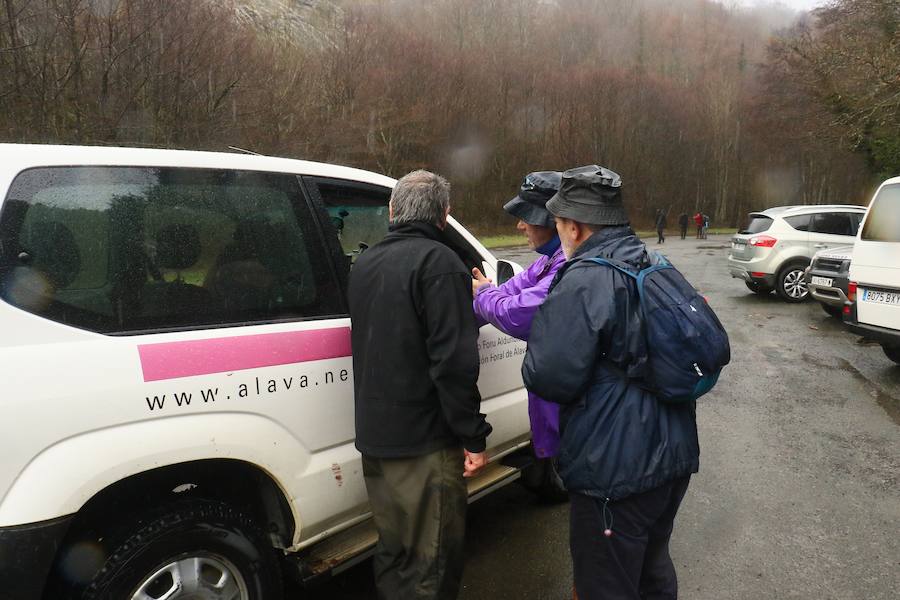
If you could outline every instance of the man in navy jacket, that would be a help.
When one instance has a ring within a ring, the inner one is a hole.
[[[613,268],[584,259],[599,257],[620,261],[638,270],[650,262],[645,246],[631,230],[621,198],[621,178],[606,168],[593,165],[565,171],[559,193],[546,204],[554,215],[566,259],[534,321],[522,372],[528,390],[562,405],[560,416],[561,444],[559,458],[560,473],[571,496],[570,542],[577,595],[582,600],[611,599],[673,599],[677,597],[676,573],[668,549],[674,519],[692,474],[698,471],[699,452],[694,403],[666,405],[639,385],[647,366],[647,351],[636,285],[633,279]]]

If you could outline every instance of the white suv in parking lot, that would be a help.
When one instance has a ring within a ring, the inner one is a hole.
[[[853,331],[863,336],[880,342],[886,356],[896,363],[900,363],[900,176],[884,182],[873,197],[855,245],[849,272],[848,298],[851,302],[849,314],[845,314],[845,321]]]
[[[730,274],[745,281],[748,288],[756,294],[768,294],[774,289],[780,297],[789,302],[801,302],[808,297],[808,289],[803,274],[814,254],[819,250],[852,244],[865,211],[864,207],[849,205],[808,205],[778,207],[749,214],[746,227],[733,236],[728,261]]]
[[[280,597],[282,571],[306,579],[334,572],[370,550],[376,541],[354,437],[353,380],[346,287],[352,259],[386,234],[392,178],[352,168],[259,156],[158,150],[0,144],[0,507],[0,597],[11,600],[212,597],[274,600]],[[492,463],[468,486],[472,499],[518,477],[520,471],[499,459],[529,447],[527,397],[519,374],[526,345],[487,325],[480,332],[482,410],[494,428],[487,444]],[[462,261],[496,279],[515,267],[496,259],[452,217],[446,231]]]

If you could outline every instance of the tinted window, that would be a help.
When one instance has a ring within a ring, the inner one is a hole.
[[[387,234],[389,225],[389,213],[390,189],[365,183],[339,180],[311,178],[310,182],[315,186],[337,232],[338,237],[349,267],[362,252],[379,241]],[[468,268],[484,268],[480,254],[453,227],[449,226],[444,230],[446,243],[453,249]]]
[[[314,180],[323,203],[337,232],[341,247],[350,265],[361,252],[382,239],[388,233],[390,189],[362,183],[344,182],[336,180]]]
[[[811,231],[818,233],[837,235],[850,236],[854,234],[854,228],[850,213],[818,213],[813,215]]]
[[[762,215],[752,214],[748,216],[748,221],[746,226],[738,233],[743,234],[751,234],[763,232],[769,229],[774,219]]]
[[[34,168],[15,179],[0,218],[0,297],[25,310],[78,327],[109,333],[326,316],[344,312],[338,288],[331,278],[322,245],[305,206],[296,177],[263,173],[190,169],[104,168]]]
[[[865,225],[860,239],[874,241],[900,242],[900,184],[883,186],[871,203]]]
[[[795,216],[785,217],[784,220],[786,222],[794,229],[798,231],[808,231],[810,222],[810,215],[797,215]]]

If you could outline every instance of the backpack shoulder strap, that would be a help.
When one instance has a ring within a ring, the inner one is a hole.
[[[615,260],[597,257],[592,257],[585,260],[601,265],[606,265],[610,266],[636,280],[638,279],[640,271],[635,272],[628,268],[626,264]]]
[[[654,264],[648,267],[634,271],[630,266],[620,261],[604,258],[596,257],[585,259],[600,265],[608,265],[627,275],[636,281],[639,299],[643,305],[644,297],[644,281],[648,275],[656,271],[667,269],[674,269],[674,266],[667,260],[665,256],[657,252],[651,252],[649,255]]]

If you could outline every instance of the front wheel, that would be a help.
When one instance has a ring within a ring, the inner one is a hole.
[[[882,345],[883,352],[887,357],[895,363],[900,364],[900,346],[892,346]]]
[[[776,279],[776,291],[781,298],[787,302],[796,303],[802,302],[808,298],[808,288],[804,277],[805,263],[795,262],[787,265],[780,270]]]
[[[83,600],[117,599],[128,600],[209,600],[225,598],[236,600],[268,600],[282,598],[282,582],[277,555],[249,518],[228,505],[214,501],[194,500],[175,505],[147,520],[139,528],[128,522],[110,536],[109,557],[79,597]]]

